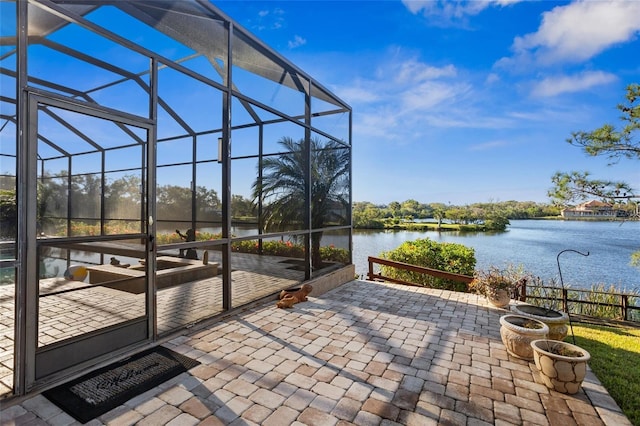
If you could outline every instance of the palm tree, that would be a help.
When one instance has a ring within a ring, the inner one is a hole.
[[[441,227],[442,221],[446,216],[446,213],[444,209],[438,208],[437,208],[433,210],[433,218],[435,218],[438,222],[438,227],[437,225],[438,231]]]
[[[311,204],[310,229],[320,229],[332,224],[348,224],[346,214],[349,201],[348,195],[350,163],[350,149],[338,142],[330,140],[323,144],[318,139],[312,138],[309,142],[311,161],[307,161],[309,154],[304,140],[295,141],[289,137],[283,137],[278,142],[285,152],[277,156],[263,158],[262,164],[263,176],[257,178],[252,187],[254,202],[261,199],[264,205],[262,217],[265,230],[284,231],[295,226],[298,230],[306,224],[305,216],[307,213],[305,207],[306,191],[310,178],[310,200]],[[321,232],[312,232],[311,237],[311,256],[313,269],[320,268],[322,261],[320,253]],[[309,173],[308,163],[312,169]]]

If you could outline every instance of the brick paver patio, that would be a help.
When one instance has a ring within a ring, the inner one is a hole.
[[[98,285],[91,287],[84,282],[72,281],[60,277],[40,280],[39,316],[38,343],[42,346],[110,326],[145,314],[145,293],[135,294]],[[218,276],[187,282],[171,287],[160,289],[157,293],[158,330],[161,335],[224,312],[222,298],[222,276]],[[232,306],[239,306],[275,293],[281,289],[296,285],[304,279],[304,272],[289,269],[281,257],[252,255],[234,252],[233,264],[242,269],[232,271]],[[13,385],[14,303],[14,286],[0,286],[0,397],[10,393]],[[217,252],[212,252],[209,259],[221,263],[221,255]]]
[[[506,311],[490,307],[477,295],[362,281],[353,281],[323,295],[313,297],[289,310],[276,309],[274,301],[233,314],[222,321],[171,340],[164,345],[199,360],[202,364],[176,378],[133,399],[90,423],[120,425],[318,425],[510,425],[631,425],[591,371],[578,395],[565,395],[550,391],[536,380],[535,365],[508,355],[499,337],[499,316]],[[18,405],[2,408],[2,425],[73,424],[74,420],[40,395]]]

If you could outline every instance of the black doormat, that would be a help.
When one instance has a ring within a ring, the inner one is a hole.
[[[142,352],[119,362],[97,370],[75,380],[44,392],[43,395],[71,416],[80,422],[85,423],[115,408],[130,399],[186,371],[201,363],[164,347],[160,346],[155,348]]]

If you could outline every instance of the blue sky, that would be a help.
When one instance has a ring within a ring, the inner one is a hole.
[[[512,200],[546,202],[552,175],[557,171],[589,171],[595,179],[624,180],[640,191],[640,163],[625,159],[610,167],[606,158],[590,157],[566,142],[572,131],[596,129],[607,122],[619,126],[617,104],[623,102],[626,85],[640,82],[640,1],[575,1],[571,2],[499,0],[495,1],[368,1],[214,1],[225,13],[342,98],[353,107],[353,200],[385,204],[410,199],[425,203],[440,202],[460,205],[480,202]]]

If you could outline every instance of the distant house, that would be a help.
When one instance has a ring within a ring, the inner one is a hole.
[[[620,216],[618,209],[615,209],[611,204],[596,200],[592,200],[578,205],[574,208],[566,208],[561,211],[561,216],[564,218],[586,218],[590,217],[595,218],[614,218]]]

